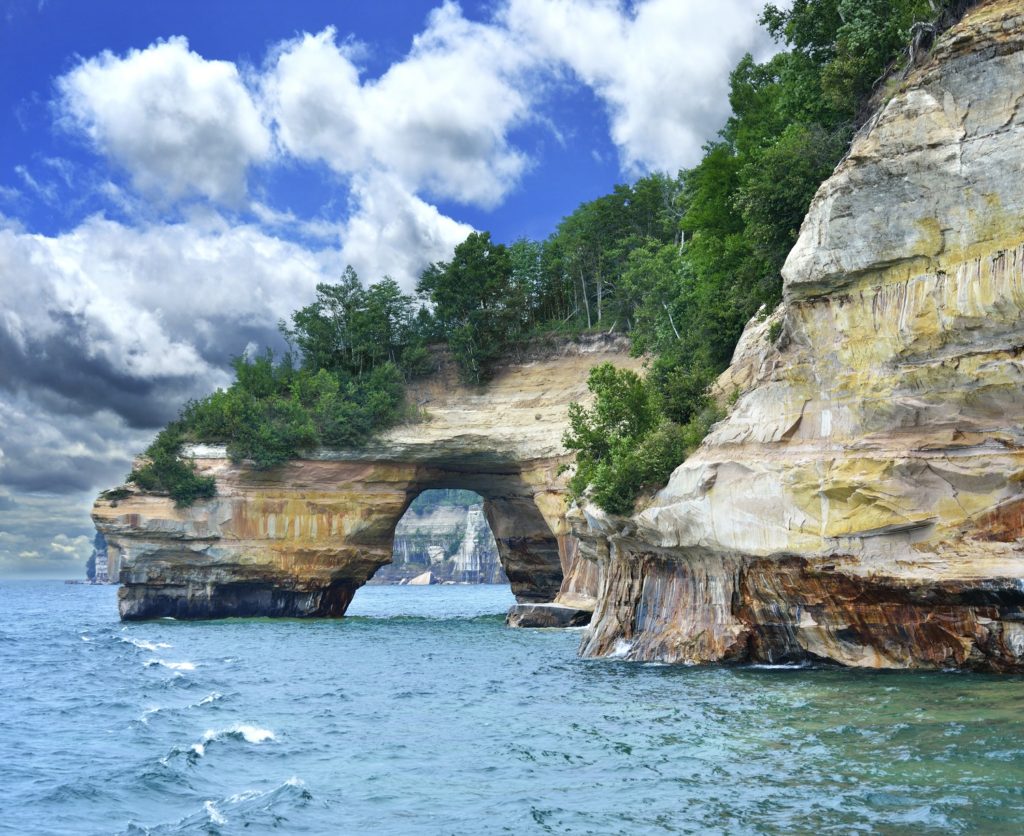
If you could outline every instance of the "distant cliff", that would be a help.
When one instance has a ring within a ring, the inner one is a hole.
[[[410,509],[395,528],[392,563],[379,568],[369,583],[391,584],[410,579],[428,570],[436,581],[464,583],[508,583],[507,578],[502,568],[496,544],[485,519],[482,501],[471,505],[429,505],[422,510]]]
[[[1024,669],[1024,11],[1019,0],[982,2],[948,32],[855,137],[848,155],[818,191],[784,269],[784,304],[769,317],[752,320],[718,389],[738,399],[728,415],[647,507],[630,519],[612,518],[589,506],[573,518],[583,549],[601,568],[598,606],[582,647],[586,655],[683,662],[828,660],[865,667],[964,667],[993,670]]]

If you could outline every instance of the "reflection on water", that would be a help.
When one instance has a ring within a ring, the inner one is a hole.
[[[1024,679],[962,674],[869,673],[829,669],[686,668],[576,659],[577,633],[507,630],[501,615],[512,600],[506,587],[376,587],[360,590],[348,620],[117,623],[113,588],[22,583],[0,585],[0,689],[8,698],[0,722],[3,825],[23,833],[338,832],[369,833],[563,833],[1020,832],[1024,823]]]

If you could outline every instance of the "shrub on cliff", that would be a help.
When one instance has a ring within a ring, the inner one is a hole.
[[[183,437],[189,440],[224,443],[231,460],[249,460],[259,468],[274,467],[321,446],[347,448],[360,446],[375,432],[393,424],[403,416],[404,378],[398,368],[389,362],[379,365],[362,375],[354,376],[321,369],[315,372],[307,368],[294,368],[290,357],[277,364],[269,354],[252,360],[240,358],[235,360],[236,380],[230,387],[187,405],[180,419]]]
[[[606,512],[625,515],[632,513],[637,495],[664,485],[671,473],[699,443],[719,414],[708,405],[683,425],[665,418],[657,390],[651,383],[630,370],[618,369],[607,363],[593,369],[588,378],[588,388],[596,396],[590,409],[573,402],[569,408],[570,427],[563,439],[565,446],[576,453],[575,470],[569,481],[570,492],[576,499],[587,493]]]
[[[261,356],[234,358],[232,385],[186,405],[178,419],[161,432],[146,452],[147,462],[128,477],[142,489],[171,495],[180,506],[214,494],[214,479],[197,475],[194,464],[181,456],[182,445],[188,442],[224,443],[231,460],[248,460],[259,468],[271,468],[319,447],[357,447],[372,435],[404,418],[404,380],[430,369],[430,354],[426,351],[412,300],[390,278],[364,289],[350,267],[337,285],[319,284],[315,301],[292,314],[291,325],[281,324],[283,333],[299,350],[298,357],[290,352],[277,359],[269,349]]]
[[[493,362],[504,356],[521,335],[529,312],[524,286],[518,281],[510,248],[491,241],[490,234],[473,232],[455,248],[451,261],[433,263],[421,275],[416,289],[431,305],[436,329],[444,336],[465,380],[476,385],[488,379]]]
[[[147,461],[129,474],[127,481],[134,483],[142,490],[169,495],[179,507],[191,505],[196,499],[213,497],[217,492],[214,477],[198,475],[194,462],[182,458],[180,454],[184,438],[181,423],[174,422],[159,433],[144,455]]]

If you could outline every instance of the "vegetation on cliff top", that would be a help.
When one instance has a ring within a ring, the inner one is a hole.
[[[565,445],[577,455],[570,488],[578,496],[590,488],[596,502],[608,511],[628,514],[639,491],[661,485],[718,416],[707,394],[710,383],[725,368],[744,325],[762,306],[772,307],[781,299],[781,269],[814,193],[842,156],[877,83],[905,51],[916,22],[963,10],[964,0],[795,0],[788,10],[767,4],[761,21],[784,48],[763,64],[744,56],[730,76],[731,117],[695,167],[672,177],[656,172],[579,207],[545,240],[496,244],[486,232],[473,233],[456,248],[450,261],[433,264],[420,276],[416,300],[387,278],[365,289],[350,267],[337,285],[319,284],[314,302],[294,313],[282,330],[294,349],[277,360],[271,355],[236,359],[233,385],[189,405],[147,452],[148,462],[129,477],[142,488],[166,491],[184,504],[213,490],[178,453],[184,441],[224,442],[231,457],[270,467],[319,446],[351,447],[404,418],[403,382],[430,369],[428,342],[446,342],[467,383],[486,382],[496,361],[539,332],[579,333],[591,329],[628,332],[635,352],[651,356],[646,378],[602,366],[588,380],[597,401],[591,410],[573,404]]]
[[[604,307],[625,316],[634,351],[652,355],[646,380],[608,368],[594,370],[588,384],[596,399],[592,410],[573,405],[565,444],[576,453],[576,470],[569,487],[578,496],[589,488],[596,503],[611,513],[630,514],[638,492],[663,485],[672,471],[698,443],[718,416],[707,394],[709,385],[727,365],[745,323],[763,306],[770,310],[781,298],[781,269],[817,186],[832,173],[864,115],[876,84],[905,51],[916,22],[963,11],[962,0],[937,5],[929,0],[795,0],[787,11],[768,4],[761,18],[769,32],[788,47],[760,65],[747,55],[730,74],[731,116],[698,165],[662,183],[666,218],[675,219],[676,241],[657,237],[602,242],[619,269],[603,282],[610,293]]]

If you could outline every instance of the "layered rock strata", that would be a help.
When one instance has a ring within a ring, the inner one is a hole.
[[[593,601],[594,570],[577,564],[575,546],[567,524],[564,480],[559,471],[567,459],[561,444],[569,401],[587,399],[586,380],[589,369],[604,361],[637,368],[622,340],[592,338],[543,348],[502,370],[485,389],[461,387],[450,363],[443,362],[436,374],[412,387],[408,397],[425,411],[425,421],[394,428],[360,451],[327,451],[265,472],[227,459],[222,448],[199,445],[191,450],[199,470],[216,478],[217,497],[180,510],[168,498],[134,492],[118,499],[99,497],[92,518],[108,543],[110,560],[120,571],[119,609],[123,618],[254,616],[341,616],[356,590],[392,558],[393,531],[414,497],[432,488],[471,489],[483,497],[483,510],[511,588],[520,602],[548,602],[557,599],[563,584],[574,606]]]
[[[600,568],[598,608],[581,647],[584,655],[681,662],[827,660],[862,667],[960,667],[1000,671],[1024,669],[1024,118],[1024,11],[1018,1],[994,0],[979,5],[938,41],[932,53],[856,136],[848,156],[818,191],[784,269],[784,303],[769,319],[751,322],[717,391],[740,394],[734,408],[654,499],[631,519],[612,519],[589,507],[573,518],[584,551]]]

